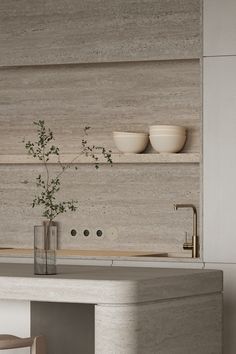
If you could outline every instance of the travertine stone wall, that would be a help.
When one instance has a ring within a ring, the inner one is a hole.
[[[33,120],[44,119],[54,132],[63,153],[79,153],[84,125],[92,126],[89,139],[92,143],[101,144],[117,152],[113,143],[111,134],[113,130],[147,131],[150,124],[157,123],[164,124],[173,123],[187,126],[189,132],[185,152],[201,152],[201,100],[200,96],[201,18],[201,0],[93,0],[89,1],[65,0],[42,1],[20,0],[3,0],[0,5],[0,154],[24,154],[22,137],[33,138]],[[60,223],[60,246],[93,249],[98,248],[148,250],[181,252],[185,229],[191,233],[191,211],[173,212],[173,202],[190,202],[199,207],[199,165],[191,164],[157,165],[153,164],[141,165],[127,165],[103,166],[97,172],[92,165],[80,165],[77,173],[72,169],[65,175],[62,198],[78,198],[80,202],[79,213],[66,215],[58,219]],[[34,179],[42,167],[29,165],[0,165],[0,246],[30,247],[33,242],[33,225],[41,222],[39,210],[31,209],[30,204],[35,190]],[[92,232],[88,238],[82,237],[82,231],[86,228]],[[69,232],[73,228],[77,229],[79,235],[73,239]],[[103,235],[100,239],[94,235],[97,229],[103,230]]]
[[[64,153],[73,153],[79,150],[84,126],[88,125],[92,127],[89,134],[93,143],[102,144],[117,152],[112,139],[112,130],[148,131],[148,125],[158,123],[173,123],[187,126],[189,130],[188,141],[184,150],[195,152],[199,152],[199,129],[200,121],[199,117],[200,101],[200,69],[198,60],[180,61],[163,61],[132,63],[100,64],[60,66],[24,67],[0,69],[0,148],[1,154],[16,154],[25,152],[21,137],[31,137],[34,131],[33,120],[44,119],[52,127]]]
[[[185,236],[184,231],[192,232],[192,212],[187,210],[174,211],[173,204],[178,202],[199,204],[199,186],[198,165],[164,165],[149,164],[141,166],[135,165],[116,165],[112,167],[104,165],[97,170],[91,165],[80,165],[77,171],[73,169],[66,171],[63,180],[63,191],[59,197],[64,198],[74,198],[79,200],[79,208],[78,212],[59,217],[61,232],[59,242],[60,248],[72,247],[86,249],[125,249],[181,252]],[[40,223],[39,210],[31,208],[30,204],[35,191],[34,175],[43,171],[41,167],[20,165],[10,166],[0,166],[1,204],[0,210],[1,218],[1,246],[8,246],[31,247],[33,243],[33,225]],[[83,229],[89,229],[90,237],[83,237]],[[78,233],[76,237],[71,237],[70,232],[73,227]],[[96,232],[100,228],[103,232],[103,237],[97,237]]]
[[[41,0],[34,1],[30,0],[0,0],[0,45],[1,51],[0,66],[18,65],[55,64],[131,61],[188,58],[198,58],[201,53],[199,26],[200,22],[200,0],[103,0],[53,0],[49,1]]]

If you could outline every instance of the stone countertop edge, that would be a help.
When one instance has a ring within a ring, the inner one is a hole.
[[[97,304],[131,304],[161,301],[168,299],[175,299],[190,296],[196,296],[222,292],[222,288],[223,278],[222,271],[214,270],[154,268],[107,267],[81,266],[63,266],[59,267],[59,273],[54,276],[37,276],[33,275],[33,269],[32,265],[22,264],[0,264],[0,299],[74,303]]]

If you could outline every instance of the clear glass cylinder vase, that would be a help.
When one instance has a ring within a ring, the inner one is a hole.
[[[40,275],[52,275],[57,273],[56,264],[56,260],[57,238],[57,226],[53,224],[47,223],[42,224],[44,225],[38,225],[34,226],[34,273]]]

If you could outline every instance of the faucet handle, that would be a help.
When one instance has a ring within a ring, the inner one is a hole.
[[[183,249],[185,250],[189,250],[192,249],[193,244],[191,243],[193,242],[189,242],[188,239],[188,234],[189,233],[185,232],[185,241],[183,245]]]

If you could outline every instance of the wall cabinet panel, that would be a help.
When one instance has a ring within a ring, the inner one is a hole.
[[[236,15],[236,0],[204,0],[204,56],[231,55],[236,55],[236,23],[235,19]]]
[[[200,0],[135,0],[92,0],[88,1],[80,0],[72,0],[68,1],[60,0],[45,1],[41,0],[36,1],[26,0],[2,0],[0,4],[0,45],[1,51],[0,66],[21,65],[80,63],[148,60],[182,58],[198,58],[201,52],[200,37]]]
[[[204,159],[204,255],[206,261],[223,262],[236,262],[236,240],[235,236],[236,194],[236,121],[235,117],[236,107],[236,57],[223,57],[221,58],[205,58],[204,63],[204,151],[203,155]]]

